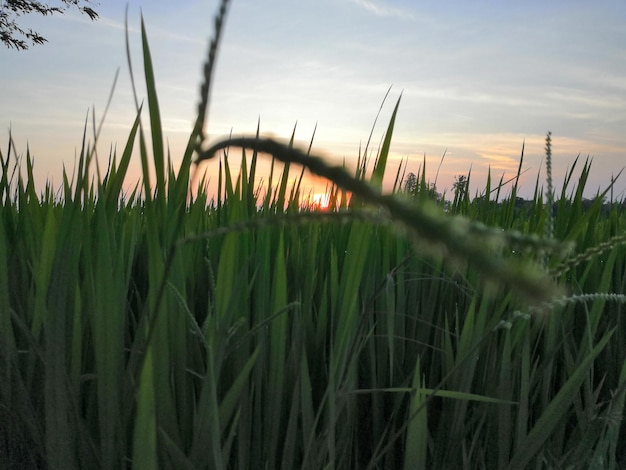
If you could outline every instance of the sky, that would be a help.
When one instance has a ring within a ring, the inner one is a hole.
[[[579,154],[574,180],[588,155],[593,160],[586,194],[590,197],[607,187],[626,163],[626,1],[532,0],[521,2],[450,0],[231,0],[213,82],[207,127],[210,142],[228,135],[252,135],[260,121],[261,134],[287,141],[295,130],[296,144],[306,149],[315,131],[312,153],[353,168],[366,142],[387,91],[391,88],[374,129],[370,150],[377,151],[396,103],[400,99],[384,187],[389,191],[400,164],[406,173],[425,171],[427,180],[449,195],[456,176],[471,173],[472,193],[485,189],[488,171],[494,181],[515,177],[524,144],[521,196],[532,197],[536,182],[545,180],[545,135],[552,131],[553,174],[557,193]],[[126,56],[124,24],[126,1],[101,1],[93,6],[101,17],[94,22],[74,11],[50,17],[22,16],[20,25],[38,30],[49,42],[20,52],[0,47],[0,147],[6,156],[10,130],[18,154],[24,158],[27,147],[34,158],[36,182],[41,189],[46,181],[59,188],[64,166],[71,173],[81,144],[85,122],[94,108],[96,121],[102,117],[118,68],[119,77],[98,143],[98,157],[104,166],[112,146],[121,153],[136,113]],[[202,67],[213,31],[213,19],[219,3],[215,0],[132,0],[127,3],[131,52],[140,101],[146,97],[143,81],[140,27],[143,14],[151,50],[164,133],[175,166],[179,163],[194,122]],[[140,178],[139,156],[135,156],[128,177],[129,187]],[[614,197],[625,197],[626,174],[615,183]],[[307,190],[323,192],[326,182],[307,178]],[[205,165],[211,184],[217,185],[217,162]]]

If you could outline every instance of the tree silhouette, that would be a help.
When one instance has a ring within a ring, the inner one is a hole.
[[[29,45],[23,38],[30,41],[32,45],[41,44],[48,41],[44,37],[31,29],[25,30],[20,27],[17,22],[17,18],[24,15],[34,13],[40,14],[46,16],[64,12],[71,7],[75,7],[82,13],[87,15],[93,20],[98,19],[98,13],[88,6],[81,6],[81,3],[94,3],[89,0],[61,0],[58,6],[50,6],[39,1],[35,0],[0,0],[0,40],[9,48],[14,48],[18,50],[24,50],[28,49]]]
[[[455,176],[455,181],[453,184],[453,190],[455,194],[463,195],[468,189],[469,178],[465,175],[459,175]]]
[[[407,176],[404,182],[404,191],[407,193],[413,193],[416,191],[417,185],[417,176],[412,172],[410,172]]]

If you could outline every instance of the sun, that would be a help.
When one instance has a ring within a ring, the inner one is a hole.
[[[325,193],[316,193],[312,195],[312,204],[316,209],[323,210],[328,210],[330,203],[330,198],[329,194]]]

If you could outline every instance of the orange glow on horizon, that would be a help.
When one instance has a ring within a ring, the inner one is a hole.
[[[312,205],[315,209],[322,210],[327,210],[330,205],[330,195],[327,193],[314,193],[311,198]]]

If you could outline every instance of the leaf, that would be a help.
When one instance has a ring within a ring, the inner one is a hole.
[[[584,359],[543,412],[525,439],[521,441],[507,468],[511,470],[524,470],[551,435],[553,431],[572,405],[572,401],[586,377],[595,359],[608,343],[615,330],[611,329]]]
[[[388,158],[391,142],[395,121],[401,98],[401,94],[396,104],[389,123],[378,159],[372,175],[371,182],[372,186],[380,191],[382,188],[382,183]]]

